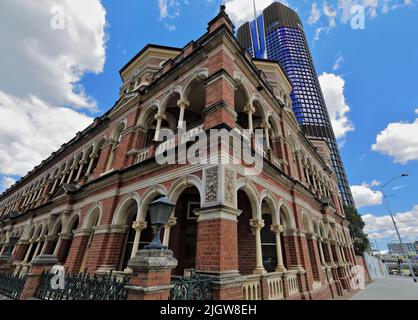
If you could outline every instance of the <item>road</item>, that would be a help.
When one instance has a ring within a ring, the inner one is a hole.
[[[367,286],[366,289],[360,291],[352,297],[351,296],[350,300],[418,300],[418,283],[414,283],[411,277],[393,276],[377,280]]]

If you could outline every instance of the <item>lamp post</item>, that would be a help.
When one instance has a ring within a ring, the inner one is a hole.
[[[168,224],[169,220],[174,209],[175,205],[169,201],[167,197],[163,197],[150,204],[150,213],[151,223],[153,231],[153,240],[149,245],[145,246],[145,249],[167,249],[167,247],[162,245],[160,237],[161,229],[164,225]]]
[[[384,192],[384,188],[396,179],[404,177],[408,177],[410,175],[407,173],[405,173],[400,176],[393,178],[389,181],[383,185],[381,187],[384,199],[385,204],[390,215],[395,229],[400,243],[401,245],[402,251],[405,256],[406,257],[410,272],[412,276],[415,283],[417,283],[417,280],[410,260],[405,250],[405,248],[399,231],[395,220],[388,202],[386,194]]]

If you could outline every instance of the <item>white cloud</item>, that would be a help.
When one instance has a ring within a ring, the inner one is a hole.
[[[367,234],[373,238],[379,239],[388,238],[392,238],[396,237],[396,232],[394,228],[393,223],[389,215],[382,216],[378,216],[371,214],[367,214],[362,216],[363,220],[366,224],[364,229]],[[400,213],[395,214],[394,217],[400,232],[405,241],[414,241],[418,239],[418,204],[411,210],[406,212]]]
[[[417,110],[416,108],[415,113],[418,114],[418,109]]]
[[[326,17],[327,17],[328,21],[328,29],[330,29],[336,26],[337,15],[338,13],[336,9],[331,5],[325,2],[324,3],[323,8],[323,12]]]
[[[23,175],[48,156],[62,144],[72,138],[76,132],[85,128],[93,120],[81,112],[81,109],[97,110],[94,100],[87,94],[78,82],[86,72],[99,73],[103,71],[105,60],[105,38],[106,12],[99,0],[63,0],[59,2],[52,0],[0,1],[0,40],[2,44],[2,59],[0,59],[0,103],[0,175]],[[62,22],[63,29],[52,27],[57,18]]]
[[[92,119],[80,113],[69,108],[52,106],[33,96],[26,99],[17,98],[0,91],[0,119],[2,119],[2,124],[0,127],[0,173],[7,175],[24,175],[43,160],[49,156],[51,152],[58,149],[64,143],[71,139],[77,132],[82,130],[90,124]]]
[[[160,13],[160,17],[162,18],[166,18],[168,15],[168,5],[167,0],[158,0],[159,7]]]
[[[180,16],[181,10],[180,6],[181,4],[179,0],[158,0],[159,4],[160,13],[160,17],[161,19],[168,18],[175,18]],[[183,1],[186,5],[189,4],[187,1]]]
[[[410,123],[405,122],[391,123],[381,132],[377,135],[376,142],[372,147],[372,150],[393,157],[395,163],[407,164],[410,161],[418,160],[418,117],[414,122]]]
[[[105,11],[99,0],[63,0],[58,2],[62,7],[64,15],[64,29],[53,29],[50,22],[60,17],[51,11],[58,3],[54,0],[21,0],[19,1],[0,1],[0,39],[2,43],[0,66],[1,73],[0,80],[0,90],[20,98],[25,98],[30,94],[41,98],[47,102],[56,105],[71,105],[75,107],[95,109],[95,103],[78,84],[83,74],[87,72],[99,73],[103,71],[105,59]]]
[[[16,180],[10,177],[2,177],[0,184],[0,192],[1,192],[8,189],[9,188],[13,185],[15,184]]]
[[[383,194],[383,193],[379,191],[375,191],[370,188],[371,186],[365,183],[361,184],[363,185],[351,186],[351,189],[356,207],[359,209],[363,207],[372,206],[374,206],[382,204]]]
[[[351,131],[354,131],[354,126],[350,121],[347,115],[350,109],[346,102],[345,98],[344,93],[345,82],[343,78],[335,74],[323,73],[319,78],[320,83],[322,88],[330,117],[334,130],[337,139],[345,137],[346,134]]]
[[[344,61],[344,57],[341,55],[339,55],[334,64],[332,69],[334,70],[332,71],[336,71],[341,68],[342,65]]]
[[[381,184],[381,182],[377,180],[373,180],[370,184],[371,187],[376,186],[382,185]]]
[[[226,7],[226,11],[233,22],[237,27],[250,20],[254,20],[254,9],[253,4],[251,0],[246,1],[240,0],[226,0],[225,3]],[[275,1],[273,0],[258,0],[256,3],[257,15],[261,13],[264,9]]]
[[[321,16],[321,13],[316,2],[313,2],[311,8],[311,13],[309,18],[308,19],[308,24],[312,25],[316,24],[319,20]]]

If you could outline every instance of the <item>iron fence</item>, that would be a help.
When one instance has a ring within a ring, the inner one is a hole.
[[[90,275],[83,274],[75,275],[66,274],[64,278],[64,284],[63,288],[53,288],[52,284],[55,279],[56,274],[49,272],[44,272],[41,277],[40,284],[36,292],[35,297],[44,300],[126,300],[127,298],[126,286],[129,281],[129,277],[124,277],[121,282],[116,276],[112,276],[112,274],[99,277],[97,276],[90,277]]]
[[[212,296],[211,283],[212,279],[204,276],[197,273],[193,270],[191,270],[190,277],[186,277],[172,276],[172,283],[173,287],[170,291],[170,300],[211,300]]]
[[[20,276],[9,273],[0,273],[0,294],[12,299],[19,300],[24,286],[26,281],[26,277],[24,276]]]

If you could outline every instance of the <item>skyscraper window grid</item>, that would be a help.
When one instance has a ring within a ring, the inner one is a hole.
[[[338,177],[340,192],[344,203],[351,206],[355,206],[335,136],[320,85],[300,18],[294,11],[280,3],[275,2],[264,10],[263,14],[258,17],[258,22],[262,17],[264,28],[260,37],[266,41],[266,52],[256,53],[260,50],[254,50],[254,28],[250,28],[254,21],[244,24],[238,31],[238,40],[249,53],[257,58],[267,58],[278,62],[287,75],[292,84],[293,88],[291,95],[294,113],[304,132],[309,136],[320,138],[326,141],[331,151],[331,160],[333,168]]]

